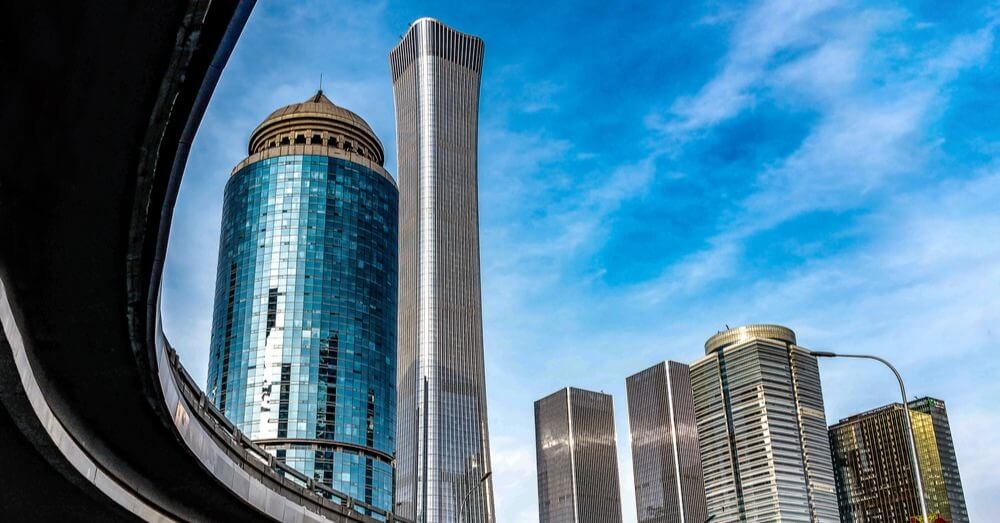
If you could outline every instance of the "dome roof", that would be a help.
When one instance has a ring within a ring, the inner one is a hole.
[[[384,151],[381,143],[367,122],[355,113],[334,103],[320,90],[305,101],[284,106],[274,111],[252,132],[248,146],[248,155],[272,147],[296,143],[323,144],[340,149],[344,149],[365,156],[381,165],[384,161]]]
[[[759,324],[753,324],[745,326],[727,329],[714,335],[706,341],[705,346],[706,354],[734,345],[744,343],[756,339],[772,340],[781,343],[796,344],[796,337],[792,330],[779,325]]]

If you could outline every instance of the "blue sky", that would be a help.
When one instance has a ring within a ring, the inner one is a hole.
[[[518,5],[466,2],[274,2],[260,1],[227,67],[197,136],[177,204],[164,284],[164,316],[168,334],[195,377],[206,374],[223,187],[233,165],[243,158],[250,130],[274,108],[304,99],[315,91],[321,72],[329,98],[367,118],[386,146],[388,169],[395,174],[394,115],[386,55],[413,19],[429,15],[486,40],[480,135],[480,203],[487,381],[498,516],[500,522],[537,521],[532,401],[567,385],[612,393],[616,404],[623,510],[627,521],[635,521],[624,378],[665,358],[688,362],[702,356],[704,340],[727,325],[763,322],[789,325],[806,347],[882,354],[900,367],[912,394],[937,396],[947,402],[972,520],[1000,514],[1000,439],[998,331],[1000,327],[1000,145],[999,4],[984,2],[855,2],[780,0],[756,2],[535,2]],[[821,368],[829,422],[898,399],[892,375],[873,363],[823,360]]]

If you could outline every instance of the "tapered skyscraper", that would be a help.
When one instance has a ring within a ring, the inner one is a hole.
[[[433,19],[422,18],[414,22],[389,57],[395,100],[400,201],[400,246],[397,462],[396,498],[399,515],[421,522],[493,522],[494,516],[491,480],[480,481],[490,469],[482,331],[477,188],[478,105],[483,54],[483,40],[452,29]]]

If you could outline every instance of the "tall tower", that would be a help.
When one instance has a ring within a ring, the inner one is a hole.
[[[708,518],[697,427],[689,366],[673,361],[666,361],[626,378],[638,523],[702,523]]]
[[[836,476],[842,521],[849,523],[876,521],[910,521],[915,517],[920,520],[919,494],[914,478],[906,424],[906,412],[900,403],[893,404],[851,416],[830,427],[829,433]],[[910,414],[929,516],[932,522],[939,518],[949,523],[969,523],[943,402],[932,398],[921,398],[910,403]]]
[[[481,481],[490,469],[482,328],[478,218],[477,157],[479,95],[484,43],[479,38],[456,31],[435,20],[424,18],[415,21],[389,56],[395,100],[400,189],[400,245],[398,410],[397,499],[400,515],[421,522],[470,522],[493,522],[494,514],[491,478]]]
[[[622,519],[615,435],[613,400],[610,395],[573,388],[565,388],[535,402],[536,451],[540,523],[621,523]]]
[[[384,149],[371,128],[357,114],[335,105],[320,91],[305,101],[278,109],[252,132],[247,157],[235,167],[226,185],[216,285],[208,383],[209,398],[248,436],[278,458],[328,486],[384,510],[392,511],[396,402],[396,348],[398,191],[392,178],[383,167]]]
[[[909,408],[913,411],[924,413],[930,415],[934,443],[941,466],[941,477],[931,479],[927,484],[933,483],[935,487],[942,488],[946,494],[949,516],[948,521],[954,523],[969,523],[969,518],[956,455],[946,408],[944,401],[929,397],[925,397],[909,402]],[[929,444],[932,435],[925,432],[922,439]]]
[[[733,522],[773,521],[811,523],[836,523],[840,521],[819,373],[815,356],[797,346],[794,331],[775,325],[749,325],[718,333],[705,343],[706,356],[691,365],[691,378],[703,469],[708,513],[718,521]]]

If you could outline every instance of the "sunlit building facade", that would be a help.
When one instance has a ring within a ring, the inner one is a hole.
[[[956,454],[946,407],[944,401],[929,397],[923,397],[909,403],[909,408],[913,411],[924,413],[930,415],[933,429],[934,445],[924,445],[925,449],[935,448],[941,467],[941,478],[931,478],[929,482],[933,484],[937,493],[942,487],[947,497],[947,506],[942,508],[942,512],[951,517],[945,519],[952,523],[969,523],[969,517],[964,495]],[[929,433],[924,440],[930,440]],[[918,451],[922,449],[918,446]]]
[[[918,489],[915,481],[906,426],[906,412],[900,402],[845,418],[829,429],[842,519],[845,523],[886,523],[919,519],[921,515]],[[946,417],[942,418],[944,403],[932,398],[922,398],[911,403],[910,415],[929,516],[932,522],[965,523],[969,521]],[[937,421],[929,410],[939,414]]]
[[[539,523],[621,523],[622,519],[615,433],[613,399],[608,394],[567,387],[535,402],[536,458],[537,466]]]
[[[626,378],[637,516],[639,523],[703,523],[707,517],[707,511],[691,380],[690,369],[687,365],[672,361],[666,361]]]
[[[479,93],[483,56],[483,40],[460,32],[432,19],[425,18],[415,21],[389,56],[395,101],[400,199],[400,257],[399,328],[397,498],[399,514],[423,523],[450,522],[486,523],[495,520],[489,447],[483,343],[479,246],[477,156]]]
[[[706,356],[691,365],[691,378],[708,513],[717,522],[754,522],[769,521],[815,523],[834,523],[840,521],[818,367],[815,356],[797,346],[794,331],[775,325],[749,325],[720,332],[705,342]]]
[[[390,512],[393,507],[393,458],[395,450],[398,191],[391,176],[383,169],[383,148],[371,128],[357,115],[332,103],[320,92],[307,101],[277,109],[252,132],[247,157],[235,167],[226,186],[218,262],[208,382],[209,398],[240,430],[280,460],[348,496]]]

